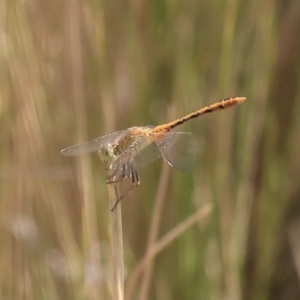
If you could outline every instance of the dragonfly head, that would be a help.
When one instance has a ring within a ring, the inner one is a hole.
[[[117,146],[118,145],[109,143],[106,145],[101,147],[101,148],[98,152],[99,157],[100,155],[101,160],[107,164],[109,164],[113,162],[118,156]]]

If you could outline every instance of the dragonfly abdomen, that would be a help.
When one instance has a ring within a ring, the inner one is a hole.
[[[154,132],[159,133],[169,132],[172,129],[186,122],[187,121],[197,117],[204,114],[213,112],[219,110],[229,108],[235,105],[242,103],[246,98],[244,97],[231,97],[205,107],[199,110],[193,112],[187,115],[172,122],[165,124],[157,126],[153,129]]]

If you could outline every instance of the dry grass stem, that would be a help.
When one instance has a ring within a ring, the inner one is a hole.
[[[110,288],[114,300],[120,300],[124,299],[124,274],[123,251],[123,246],[122,225],[121,202],[111,211],[110,226],[110,233],[111,245],[112,253],[111,251],[112,272],[111,276],[112,280]],[[120,186],[118,182],[114,184],[107,184],[108,191],[109,195],[109,201],[110,207],[113,207],[116,202],[120,196]]]
[[[207,204],[203,207],[198,209],[195,214],[192,215],[184,221],[182,222],[154,244],[148,250],[145,255],[136,267],[132,273],[127,283],[126,295],[126,299],[132,299],[133,292],[135,287],[137,286],[137,282],[142,272],[149,262],[151,260],[158,254],[163,250],[188,229],[196,223],[203,219],[207,214],[211,212],[212,207],[211,204]]]

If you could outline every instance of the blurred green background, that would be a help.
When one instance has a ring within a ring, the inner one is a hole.
[[[2,0],[0,4],[0,143],[0,299],[110,299],[109,283],[110,273],[109,212],[104,167],[96,153],[80,157],[65,157],[60,154],[60,149],[118,130],[133,126],[164,123],[229,96],[246,96],[247,100],[242,105],[196,119],[182,126],[180,130],[193,132],[200,149],[194,172],[185,173],[166,167],[161,159],[140,171],[141,185],[122,201],[126,278],[125,287],[126,299],[256,299],[300,299],[300,182],[300,1],[174,0],[133,1],[83,0]],[[147,250],[150,228],[157,225],[158,239],[206,205],[212,205],[210,213],[188,228],[157,255],[147,280],[143,271],[134,279],[135,269]],[[153,221],[158,188],[163,179],[161,219]]]

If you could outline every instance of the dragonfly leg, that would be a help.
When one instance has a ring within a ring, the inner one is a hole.
[[[119,182],[123,180],[123,179],[121,176],[120,178],[114,179],[108,179],[106,182],[106,184],[111,184]]]
[[[111,210],[112,211],[113,211],[121,200],[130,192],[136,187],[140,185],[139,175],[138,175],[137,171],[134,170],[131,165],[131,168],[130,166],[131,171],[130,175],[132,180],[132,184],[130,188],[122,195],[119,198],[113,206]]]
[[[122,179],[126,177],[126,165],[125,162],[122,166],[122,176],[121,174]]]
[[[126,174],[126,169],[127,165],[125,163],[124,164],[123,163],[121,168],[120,172],[121,170],[121,174],[120,176],[116,176],[116,174],[119,169],[119,167],[111,174],[107,177],[107,179],[106,183],[108,184],[115,183],[121,181],[125,178],[127,177]]]
[[[116,175],[119,170],[120,166],[118,164],[118,167],[112,172],[114,173],[109,174],[107,177],[106,183],[108,184],[111,183],[117,182],[121,180],[122,180],[122,176],[120,179],[120,177],[116,179],[115,180]],[[110,169],[107,171],[111,171]],[[123,168],[123,165],[122,166]]]

